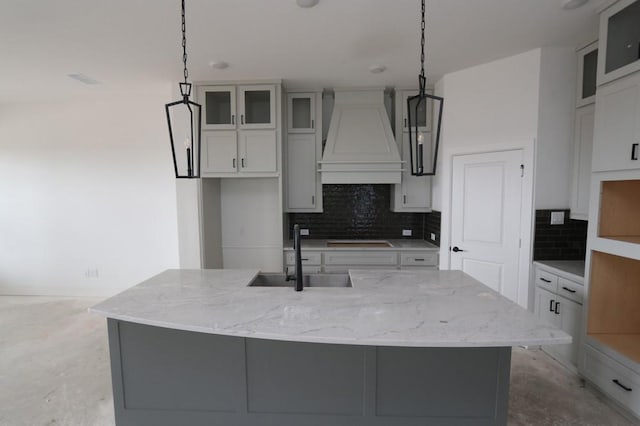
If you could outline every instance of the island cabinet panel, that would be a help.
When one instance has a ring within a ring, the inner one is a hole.
[[[295,342],[225,336],[144,325],[108,319],[115,415],[117,426],[223,425],[228,426],[272,425],[285,426],[416,426],[445,425],[475,426],[506,425],[511,347],[417,348]],[[292,315],[298,315],[292,306]]]

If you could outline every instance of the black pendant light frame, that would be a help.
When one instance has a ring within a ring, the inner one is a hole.
[[[182,16],[182,23],[181,27],[182,33],[183,62],[184,66],[184,82],[179,83],[182,99],[165,105],[167,119],[175,174],[175,178],[200,178],[201,139],[201,105],[190,100],[192,88],[192,84],[188,82],[187,56],[186,47],[185,0],[181,0]],[[175,141],[170,111],[174,111],[178,108],[184,108],[188,109],[190,120],[190,142],[186,149],[186,174],[181,174],[178,169],[178,161],[176,155]]]
[[[418,94],[407,98],[407,107],[408,121],[411,174],[415,176],[432,176],[436,174],[436,170],[437,160],[440,138],[444,98],[426,93],[426,80],[424,68],[425,54],[424,55],[425,37],[425,0],[422,0],[421,39],[421,72],[419,76],[419,90]],[[424,144],[419,142],[418,138],[420,133],[418,115],[421,105],[428,113],[427,104],[429,100],[438,101],[438,119],[436,129],[435,147],[434,147],[432,164],[429,170],[425,172],[424,163]]]

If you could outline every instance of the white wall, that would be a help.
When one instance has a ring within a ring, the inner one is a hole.
[[[133,94],[129,97],[75,100],[71,101],[3,106],[0,113],[0,294],[93,295],[110,295],[164,270],[178,265],[176,191],[163,104],[171,100],[171,90],[169,84],[163,93]]]
[[[525,156],[533,166],[533,142],[537,135],[540,70],[541,53],[539,48],[521,54],[445,75],[434,87],[434,93],[445,97],[444,103],[440,160],[438,166],[439,171],[433,181],[432,203],[434,210],[442,211],[440,269],[449,269],[451,179],[452,155],[512,148],[525,148]]]
[[[538,115],[539,119],[536,152],[535,209],[557,209],[570,207],[570,183],[572,178],[573,140],[573,133],[575,109],[577,61],[575,48],[546,47],[541,49],[541,54]]]

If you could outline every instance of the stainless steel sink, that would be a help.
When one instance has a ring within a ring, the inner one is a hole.
[[[303,276],[303,287],[352,287],[351,281],[348,274],[307,274]],[[256,277],[248,286],[263,287],[295,287],[295,278],[287,282],[285,274],[273,273],[259,273]]]

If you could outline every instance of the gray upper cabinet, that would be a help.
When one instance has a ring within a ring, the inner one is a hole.
[[[581,107],[595,102],[597,72],[598,50],[598,42],[596,41],[586,46],[578,51],[578,58],[577,93],[576,106]]]
[[[599,49],[602,58],[598,65],[598,85],[603,84],[633,72],[640,70],[640,0],[621,0],[602,12],[600,16],[600,26]]]

